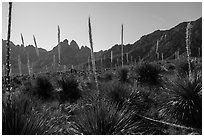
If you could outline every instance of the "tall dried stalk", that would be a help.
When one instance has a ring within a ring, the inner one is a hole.
[[[128,53],[126,53],[126,57],[127,65],[129,62],[128,57]]]
[[[53,68],[55,72],[56,63],[56,59],[54,54],[53,59]]]
[[[133,57],[131,55],[131,63],[133,66]]]
[[[94,54],[93,46],[92,35],[91,27],[90,16],[88,20],[89,32],[89,38],[91,49],[91,55],[92,65],[93,73],[95,78],[96,86],[98,92],[98,96],[99,94],[98,83],[96,73],[95,59]]]
[[[7,40],[7,44],[6,42],[7,46],[7,53],[6,57],[7,56],[6,71],[6,91],[9,92],[10,92],[10,65],[11,67],[10,60],[10,49],[11,51],[10,47],[10,43],[11,29],[11,18],[12,6],[12,2],[9,2],[9,8],[8,23],[8,29]],[[9,101],[10,100],[10,96],[8,96]]]
[[[187,58],[189,70],[189,79],[191,79],[191,75],[192,77],[191,72],[190,57],[191,53],[190,47],[191,43],[191,32],[192,26],[190,22],[188,24],[187,22],[186,33],[186,44]]]
[[[19,72],[20,77],[22,74],[21,63],[20,54],[18,57],[18,60]]]
[[[122,24],[121,37],[121,57],[122,67],[123,69],[123,24]]]
[[[27,53],[27,65],[28,69],[28,73],[31,77],[31,69],[30,64],[29,53]]]
[[[23,47],[24,52],[25,50],[25,48],[24,41],[22,33],[21,34],[21,39]]]
[[[101,56],[101,69],[103,65],[103,60]]]
[[[155,48],[156,53],[156,57],[159,61],[159,52],[158,54],[159,42],[161,41],[157,40],[156,49]]]
[[[111,49],[111,68],[112,68],[113,56],[113,51]]]
[[[60,28],[58,24],[58,61],[59,59],[58,65],[60,65],[61,52],[60,41]]]
[[[35,46],[36,53],[38,57],[40,56],[38,46],[37,48],[37,44],[35,36],[33,34],[33,38]]]

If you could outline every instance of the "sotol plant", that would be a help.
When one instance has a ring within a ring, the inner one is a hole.
[[[35,82],[34,88],[33,91],[34,89],[34,94],[36,95],[40,98],[44,100],[46,100],[52,98],[52,95],[53,87],[51,83],[48,78],[44,77],[37,77],[36,81]]]
[[[81,92],[78,88],[78,84],[77,80],[73,77],[69,77],[67,78],[63,78],[60,80],[58,80],[58,82],[59,86],[63,89],[62,90],[60,93],[60,102],[63,103],[66,101],[70,101],[68,102],[73,103],[77,101],[81,96]]]
[[[2,107],[2,134],[5,135],[40,135],[47,134],[49,130],[50,130],[52,126],[46,121],[46,119],[41,117],[34,113],[34,112],[32,109],[34,105],[33,103],[27,96],[23,95],[19,95],[17,96],[12,96],[11,101],[9,102],[3,102]]]
[[[136,74],[138,75],[138,79],[137,77],[138,82],[142,85],[147,85],[151,87],[154,86],[160,86],[161,84],[161,76],[160,74],[161,70],[159,66],[158,68],[158,66],[147,63],[142,63],[136,70]]]
[[[180,124],[191,127],[196,128],[202,128],[202,98],[201,94],[202,90],[202,83],[201,74],[196,72],[192,72],[192,78],[191,80],[187,77],[184,78],[179,76],[178,77],[175,81],[169,82],[167,84],[167,88],[166,86],[167,91],[167,95],[163,100],[163,102],[159,110],[160,114],[161,117],[168,121],[174,121],[174,123]]]

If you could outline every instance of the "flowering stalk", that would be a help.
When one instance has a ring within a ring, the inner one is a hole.
[[[126,53],[126,55],[127,65],[129,62],[128,57],[128,53]]]
[[[103,60],[101,56],[101,69],[103,65]]]
[[[159,45],[159,40],[157,40],[156,49],[155,48],[156,53],[156,57],[159,61],[159,55],[158,51]]]
[[[131,55],[131,63],[133,66],[133,57]]]
[[[122,67],[123,69],[123,24],[122,24],[121,37],[121,57]]]
[[[24,41],[22,33],[21,34],[21,39],[23,47],[24,52],[25,50],[25,48]]]
[[[58,64],[60,65],[60,59],[61,53],[60,40],[60,28],[58,24],[58,60],[59,60]]]
[[[111,51],[111,68],[112,68],[113,56],[113,51]]]
[[[191,73],[190,58],[191,52],[190,48],[191,40],[191,34],[192,24],[191,26],[190,21],[187,25],[186,30],[186,44],[187,58],[189,70],[189,78],[191,81]]]
[[[56,62],[55,55],[53,57],[53,66],[55,72],[55,66]]]
[[[89,38],[91,49],[91,54],[92,66],[94,77],[95,77],[96,87],[98,91],[98,95],[99,95],[98,84],[96,73],[95,60],[93,48],[92,34],[91,27],[90,16],[88,20],[89,32]]]
[[[36,53],[39,58],[39,51],[37,47],[37,43],[34,35],[33,36],[35,47]]]
[[[18,57],[18,61],[19,71],[20,77],[22,75],[21,62],[20,55]]]
[[[9,2],[9,13],[8,17],[9,15],[8,20],[8,29],[7,40],[7,44],[6,42],[7,46],[7,53],[6,57],[7,56],[6,71],[6,84],[7,82],[6,87],[6,91],[9,92],[10,92],[10,65],[11,67],[10,60],[10,43],[11,29],[11,16],[12,6],[12,2]],[[8,96],[9,101],[10,100],[10,96]]]
[[[30,61],[29,58],[29,52],[27,55],[27,62],[28,72],[30,76],[31,74]]]

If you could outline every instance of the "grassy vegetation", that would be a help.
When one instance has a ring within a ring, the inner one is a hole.
[[[188,74],[184,72],[184,76],[178,74],[182,68],[178,63],[170,62],[171,66],[175,66],[175,69],[168,68],[163,73],[161,67],[169,65],[161,64],[140,62],[133,69],[125,68],[118,70],[114,70],[98,75],[99,79],[98,83],[100,94],[98,94],[94,78],[88,79],[87,73],[78,71],[73,75],[70,71],[65,72],[61,75],[54,74],[49,73],[36,76],[36,79],[31,79],[27,76],[15,77],[12,81],[13,88],[11,96],[13,100],[9,103],[7,99],[8,93],[3,91],[3,122],[3,134],[59,134],[57,135],[74,134],[105,135],[116,135],[132,134],[136,135],[173,134],[201,134],[202,124],[202,88],[201,71],[200,67],[192,69],[192,79],[188,79]]]

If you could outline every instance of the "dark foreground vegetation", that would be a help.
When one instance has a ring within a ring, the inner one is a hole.
[[[191,62],[192,66],[192,77],[189,79],[187,61],[177,61],[145,62],[140,62],[133,66],[132,65],[116,69],[102,70],[97,72],[98,84],[98,90],[93,76],[86,71],[77,70],[77,73],[66,72],[46,73],[33,76],[16,76],[12,78],[12,88],[11,93],[7,93],[5,89],[5,82],[3,77],[3,91],[2,96],[3,100],[2,109],[2,133],[8,135],[32,135],[36,134],[43,135],[63,135],[67,134],[104,135],[143,135],[196,134],[202,134],[202,88],[201,61],[198,59]],[[6,98],[11,94],[11,102]]]

